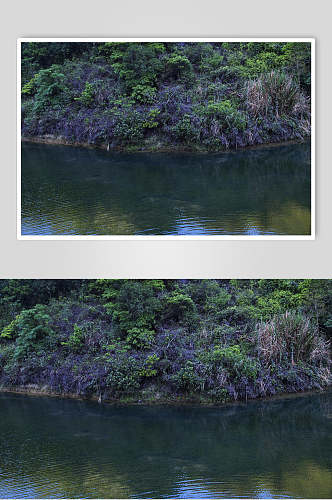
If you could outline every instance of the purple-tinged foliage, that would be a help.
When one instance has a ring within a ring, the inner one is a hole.
[[[39,294],[31,282],[26,285],[19,280],[0,284],[1,333],[0,338],[0,385],[9,387],[36,386],[62,394],[73,394],[86,397],[94,395],[112,399],[128,397],[142,399],[145,393],[153,390],[167,397],[197,398],[218,402],[263,397],[288,392],[322,389],[331,383],[329,344],[324,336],[331,333],[331,280],[208,280],[91,280],[65,287],[58,283],[43,283]],[[38,322],[48,319],[48,327],[41,337],[31,334],[38,331]],[[23,318],[29,318],[30,323],[21,323]],[[19,345],[21,356],[15,356]]]
[[[203,150],[226,150],[270,142],[279,142],[291,139],[302,140],[310,134],[310,44],[283,43],[276,45],[260,44],[256,52],[249,44],[192,43],[135,43],[124,44],[86,44],[85,50],[70,43],[64,52],[57,47],[50,54],[49,68],[45,69],[45,60],[38,60],[38,51],[30,53],[31,47],[23,47],[22,78],[22,136],[41,136],[50,135],[69,143],[80,143],[126,149],[167,148]],[[28,67],[28,62],[35,72],[32,76]],[[152,119],[150,112],[158,114],[157,119]]]

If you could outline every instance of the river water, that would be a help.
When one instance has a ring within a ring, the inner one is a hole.
[[[117,153],[81,148],[28,143],[22,143],[22,235],[306,235],[310,234],[310,145],[305,143],[218,154]]]
[[[221,407],[113,406],[84,401],[24,396],[11,394],[0,394],[0,498],[254,498],[332,498],[332,393],[330,393],[293,397]]]

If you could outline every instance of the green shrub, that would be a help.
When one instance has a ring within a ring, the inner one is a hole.
[[[275,290],[271,293],[257,298],[257,309],[255,313],[252,317],[258,319],[266,319],[278,314],[283,313],[292,309],[296,309],[299,305],[300,301],[299,295],[295,294],[290,291],[286,290]]]
[[[136,84],[132,89],[131,97],[137,102],[141,103],[142,104],[150,104],[154,102],[156,95],[156,89],[149,85]]]
[[[219,403],[226,403],[230,401],[232,399],[227,389],[219,386],[213,388],[208,391],[209,396],[215,401]]]
[[[200,66],[200,71],[206,74],[206,76],[211,77],[220,75],[218,70],[221,68],[223,61],[223,56],[215,52],[214,54],[209,57],[202,59]]]
[[[223,309],[220,313],[220,319],[223,319],[233,323],[239,323],[243,322],[250,323],[255,317],[255,319],[259,318],[259,309],[254,305],[231,305],[233,306],[228,306]]]
[[[155,328],[158,314],[161,310],[161,300],[159,296],[162,292],[163,287],[163,283],[159,281],[156,285],[150,280],[146,280],[141,282],[133,280],[127,280],[114,295],[112,289],[113,302],[105,304],[107,309],[111,315],[116,327],[121,335],[126,336],[128,344],[140,349],[145,349],[149,347],[154,338]]]
[[[119,291],[117,298],[117,306],[118,310],[127,311],[129,315],[130,320],[133,321],[144,318],[152,324],[154,323],[156,314],[160,311],[161,305],[160,299],[158,296],[159,292],[149,280],[143,281],[128,280],[123,285]]]
[[[116,298],[118,294],[119,290],[121,286],[121,280],[103,279],[98,279],[96,280],[92,280],[88,285],[88,290],[90,294],[91,292],[92,297],[101,298],[106,302],[111,301],[113,302]]]
[[[17,334],[18,317],[16,317],[16,318],[3,328],[3,329],[0,336],[2,338],[9,339],[13,339]]]
[[[208,298],[205,307],[205,311],[209,314],[217,319],[220,319],[223,311],[228,304],[231,298],[231,296],[227,291],[223,289],[219,289],[218,293]]]
[[[189,61],[194,65],[198,67],[203,60],[213,56],[214,50],[211,44],[203,42],[191,42],[184,44],[181,48],[181,54],[188,58]]]
[[[9,344],[5,345],[0,345],[0,372],[1,374],[1,370],[5,368],[9,365],[13,364],[15,348],[15,344]]]
[[[165,318],[170,319],[174,321],[182,321],[188,319],[188,317],[194,313],[195,309],[195,305],[193,301],[189,296],[178,291],[175,291],[169,295],[166,299],[165,303],[164,314]]]
[[[147,357],[144,362],[144,366],[140,371],[140,376],[144,378],[148,378],[153,377],[157,375],[158,371],[156,367],[156,363],[159,361],[159,357],[155,354],[152,354]]]
[[[128,330],[126,338],[126,341],[128,345],[139,350],[152,348],[151,346],[155,338],[155,331],[145,329],[145,328],[134,327]]]
[[[245,130],[247,122],[244,113],[238,110],[233,103],[229,100],[225,100],[220,102],[210,102],[206,107],[202,109],[202,113],[207,116],[215,118],[223,123],[226,129],[235,127],[240,130]]]
[[[21,94],[24,96],[30,96],[34,94],[36,89],[36,76],[38,75],[34,75],[34,76],[31,80],[24,84],[21,90]]]
[[[130,110],[117,121],[114,130],[114,136],[120,144],[137,144],[143,139],[144,135],[144,128],[143,124],[144,122],[143,118],[139,112],[134,110]]]
[[[282,54],[276,54],[278,53],[264,51],[252,58],[247,58],[245,64],[241,67],[240,72],[241,76],[248,78],[253,78],[257,77],[261,74],[271,72],[271,70],[276,70],[279,68],[285,67],[287,64],[287,57]]]
[[[190,295],[194,302],[200,306],[204,306],[208,300],[219,294],[222,289],[221,288],[216,280],[206,279],[201,280],[190,280],[186,287],[186,292]]]
[[[221,363],[228,371],[232,377],[238,378],[244,376],[249,378],[256,379],[258,370],[257,363],[252,359],[248,357],[246,353],[242,351],[240,345],[232,345],[225,347],[215,347],[210,356],[211,361],[215,363]]]
[[[159,75],[162,71],[164,66],[159,56],[164,52],[165,48],[163,43],[148,43],[108,43],[107,48],[110,54],[110,60],[113,70],[118,74],[125,84],[126,89],[131,92],[134,87],[138,85],[153,85]]]
[[[171,378],[172,381],[178,389],[186,391],[192,393],[199,391],[201,391],[204,385],[204,381],[200,375],[196,372],[194,363],[191,361],[187,361],[183,367],[175,374]]]
[[[147,121],[146,119],[143,123],[143,127],[146,128],[154,128],[158,126],[159,124],[159,122],[157,120],[158,116],[159,118],[160,110],[155,108],[150,110],[147,115]]]
[[[179,54],[173,53],[166,60],[166,73],[169,78],[177,79],[190,77],[192,73],[192,66],[188,58]]]
[[[68,341],[60,343],[63,345],[68,347],[71,351],[76,352],[80,352],[84,345],[85,334],[84,333],[83,329],[81,328],[75,323],[73,332],[70,336],[68,340]]]
[[[299,298],[298,299],[298,305],[302,307],[307,315],[312,316],[323,325],[331,316],[332,304],[332,291],[329,280],[318,280],[306,279],[300,281],[298,285]]]
[[[66,93],[67,89],[65,85],[65,76],[61,71],[61,67],[57,65],[54,65],[49,68],[39,71],[35,78],[35,84],[36,90],[35,94],[33,111],[38,114],[43,111],[49,106],[53,106],[65,102],[67,97]]]
[[[185,143],[189,143],[194,142],[198,139],[199,135],[199,129],[196,128],[193,122],[190,114],[184,114],[183,116],[171,129],[176,138],[185,142]]]
[[[106,385],[113,395],[116,396],[120,394],[134,394],[139,389],[142,377],[141,373],[142,367],[140,362],[132,356],[130,356],[126,353],[115,353],[117,354],[109,358],[107,362],[108,368],[108,374],[106,378]]]
[[[239,291],[236,296],[236,305],[240,306],[249,306],[253,303],[255,299],[255,295],[253,290],[250,288],[245,288],[247,289],[239,290]]]
[[[113,339],[112,343],[103,345],[103,349],[105,350],[106,354],[101,357],[104,361],[109,362],[110,360],[109,354],[114,353],[118,354],[125,353],[131,350],[131,346],[125,341],[118,339]]]
[[[281,50],[282,54],[284,54],[288,73],[294,75],[298,83],[310,93],[311,79],[311,48],[309,43],[305,42],[288,42],[282,45]]]
[[[210,102],[221,102],[224,95],[227,90],[227,85],[224,84],[219,82],[215,82],[217,83],[209,83],[206,88],[206,99]]]
[[[80,102],[84,105],[86,106],[90,106],[93,102],[95,93],[94,92],[94,88],[92,84],[86,81],[84,89],[80,97],[75,98],[75,100]]]
[[[50,339],[55,333],[50,326],[51,318],[47,313],[47,307],[43,305],[38,304],[31,309],[22,311],[15,320],[15,323],[12,329],[12,335],[16,337],[14,357],[17,359],[25,358],[29,353],[35,353],[39,354],[47,348]]]

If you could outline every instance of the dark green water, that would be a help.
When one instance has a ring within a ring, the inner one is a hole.
[[[22,235],[271,235],[310,235],[310,147],[307,143],[220,154],[125,154],[71,147],[22,143]]]
[[[29,397],[7,394],[0,394],[0,498],[175,498],[332,498],[332,393],[320,394],[217,408],[191,407],[116,407],[81,401]]]

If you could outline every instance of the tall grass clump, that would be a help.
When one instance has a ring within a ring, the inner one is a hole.
[[[246,90],[245,94],[249,111],[252,116],[256,117],[271,114],[278,118],[287,115],[302,115],[307,117],[310,113],[310,108],[308,100],[301,91],[298,85],[290,75],[280,71],[272,71],[262,75],[254,80],[250,80],[246,85]]]
[[[260,322],[257,326],[257,347],[259,356],[267,366],[276,363],[290,362],[293,365],[304,362],[308,362],[320,365],[324,364],[329,357],[329,344],[321,335],[317,324],[311,319],[297,312],[287,312],[264,322]]]

